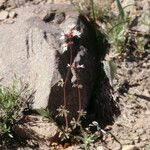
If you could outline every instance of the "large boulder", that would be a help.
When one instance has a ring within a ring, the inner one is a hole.
[[[98,63],[98,57],[96,43],[96,37],[92,29],[89,25],[85,18],[79,15],[74,9],[71,5],[39,5],[37,6],[31,6],[21,7],[16,9],[17,17],[13,24],[0,24],[0,38],[1,36],[0,45],[0,79],[2,79],[1,84],[8,86],[13,82],[13,78],[15,74],[19,78],[21,78],[22,82],[29,84],[29,89],[35,91],[34,96],[32,107],[35,109],[48,107],[51,111],[56,112],[56,109],[63,105],[64,101],[64,88],[57,85],[61,80],[65,81],[67,74],[69,68],[67,66],[69,63],[70,57],[69,50],[65,51],[62,48],[65,42],[62,39],[62,33],[65,33],[69,31],[73,28],[82,34],[81,35],[80,38],[75,39],[74,43],[72,47],[72,62],[74,66],[81,65],[81,68],[76,68],[69,73],[68,80],[66,84],[66,91],[67,109],[71,111],[73,115],[77,114],[79,103],[79,92],[77,87],[71,87],[76,84],[76,76],[80,84],[81,109],[85,109],[89,103],[92,93],[94,85],[97,79]]]

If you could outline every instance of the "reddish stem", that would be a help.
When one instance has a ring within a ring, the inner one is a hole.
[[[66,102],[67,104],[66,95],[66,85],[68,80],[69,74],[71,70],[70,66],[66,76],[64,84],[64,89],[63,87],[64,93],[64,109],[66,109],[66,104],[67,106]]]
[[[69,76],[70,70],[71,72],[72,62],[72,51],[71,44],[73,43],[68,43],[68,47],[70,51],[70,62],[69,66],[70,64],[69,69],[67,73],[64,84],[64,107],[66,110],[66,104],[67,106],[66,102],[67,104],[66,95],[66,86]]]
[[[81,111],[81,95],[80,86],[79,88],[80,83],[76,73],[76,70],[74,68],[75,77],[77,82],[78,96],[78,104],[79,108],[78,106],[78,111]]]
[[[73,66],[72,63],[72,44],[74,43],[69,43],[70,57],[70,70],[72,68],[74,70],[76,81],[77,79],[77,83],[78,95],[78,104],[79,106],[78,111],[82,110],[81,109],[81,95],[80,88],[79,87],[80,83],[77,76],[76,71]]]
[[[65,79],[63,91],[64,91],[64,109],[66,109],[67,102],[66,97],[66,86],[69,76],[72,66],[72,50],[71,45],[74,43],[68,43],[68,47],[70,50],[70,64],[68,65],[70,65]],[[68,128],[68,120],[66,115],[65,118],[66,128]]]
[[[65,79],[63,91],[64,93],[64,108],[65,110],[67,105],[66,94],[66,86],[69,76],[71,69],[73,69],[75,74],[75,77],[77,82],[78,96],[78,111],[81,111],[81,97],[80,86],[79,88],[80,83],[76,73],[76,69],[75,71],[73,64],[72,63],[72,48],[73,42],[68,42],[68,48],[70,52],[70,62],[68,71]],[[68,128],[68,121],[67,116],[65,116],[66,128]],[[69,36],[71,35],[68,35],[68,39],[72,38],[72,34],[71,36]]]

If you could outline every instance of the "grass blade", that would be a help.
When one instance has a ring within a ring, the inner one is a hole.
[[[119,12],[119,18],[120,16],[122,20],[125,20],[125,13],[120,1],[121,0],[116,0],[117,5]]]

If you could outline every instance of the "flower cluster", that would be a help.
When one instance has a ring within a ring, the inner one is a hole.
[[[68,45],[70,45],[74,43],[72,42],[71,42],[74,37],[80,38],[81,34],[80,32],[75,29],[70,29],[72,30],[68,30],[64,33],[61,33],[60,41],[61,40],[65,42],[65,43],[62,44],[61,48],[63,53],[68,50]],[[69,39],[69,43],[68,41]]]

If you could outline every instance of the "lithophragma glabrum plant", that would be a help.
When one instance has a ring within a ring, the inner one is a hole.
[[[81,121],[81,117],[85,116],[86,112],[84,112],[82,108],[81,95],[81,90],[82,86],[80,83],[80,81],[78,75],[76,71],[77,69],[84,68],[84,65],[82,64],[75,64],[73,61],[73,47],[75,47],[75,39],[81,40],[80,39],[80,37],[81,33],[75,29],[75,26],[68,31],[62,34],[61,39],[65,42],[62,44],[62,48],[63,52],[65,51],[69,51],[69,62],[66,67],[68,68],[65,79],[60,79],[62,80],[58,82],[58,85],[62,87],[63,89],[63,105],[62,105],[56,110],[59,112],[58,116],[64,117],[65,121],[65,126],[61,128],[64,131],[60,132],[60,136],[62,140],[63,140],[70,137],[69,136],[70,132],[78,126],[82,125],[81,124],[80,119]],[[78,115],[77,119],[73,118],[72,117],[72,121],[70,123],[72,126],[72,128],[69,128],[69,124],[67,114],[68,116],[69,111],[67,109],[67,96],[66,89],[69,77],[69,75],[73,72],[76,84],[75,85],[74,83],[72,87],[77,88],[78,100],[78,109],[77,111]]]

